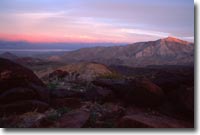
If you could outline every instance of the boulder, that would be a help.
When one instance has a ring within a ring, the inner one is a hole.
[[[0,94],[9,89],[19,87],[31,88],[30,83],[35,84],[39,86],[45,86],[39,78],[30,70],[20,65],[8,60],[0,58],[0,85],[1,89],[0,90]]]
[[[30,83],[29,85],[34,91],[37,95],[37,99],[45,102],[49,103],[50,99],[50,93],[49,89],[48,89],[45,87],[38,85],[34,83]]]
[[[0,102],[1,114],[9,115],[12,114],[16,113],[16,114],[20,113],[24,113],[30,111],[36,110],[40,112],[45,111],[45,109],[48,109],[49,105],[48,106],[49,98],[49,91],[45,86],[40,79],[38,79],[36,75],[30,70],[20,65],[5,59],[0,59],[0,89]]]
[[[17,127],[22,128],[30,128],[37,127],[39,124],[40,128],[43,127],[41,123],[45,118],[45,115],[37,112],[27,112],[29,113],[25,113],[21,115],[19,115],[15,123],[17,126]]]
[[[6,115],[15,114],[19,114],[31,111],[43,112],[49,108],[49,105],[47,103],[36,100],[24,100],[22,101],[15,101],[15,102],[3,105],[0,106],[0,110],[1,110],[0,114]]]
[[[81,107],[81,100],[77,98],[54,98],[56,99],[52,99],[51,102],[52,107],[56,108],[67,107],[72,109],[76,109]]]
[[[180,104],[183,104],[181,106],[185,109],[191,112],[192,113],[194,113],[194,87],[188,87],[190,88],[185,88],[185,89],[179,92],[179,100]]]
[[[115,96],[116,101],[117,100],[122,100],[124,103],[129,104],[135,104],[145,106],[152,106],[161,104],[164,96],[162,89],[155,84],[150,81],[150,80],[143,78],[138,78],[129,80],[121,79],[98,79],[92,82],[96,85],[104,88],[111,89]]]
[[[108,128],[115,127],[115,124],[118,120],[120,118],[123,116],[124,116],[125,108],[119,104],[114,103],[110,103],[100,104],[96,102],[92,103],[93,102],[85,102],[85,103],[81,108],[81,109],[88,110],[90,113],[90,117],[86,124],[85,122],[84,128]]]
[[[32,112],[26,112],[28,113],[24,113],[19,115],[12,115],[8,117],[3,117],[0,123],[0,126],[6,128],[51,128],[55,127],[55,122],[48,119],[48,118],[44,113]]]
[[[121,106],[117,104],[111,103],[106,103],[102,105],[103,110],[104,110],[102,114],[102,118],[105,120],[110,119],[117,119],[124,115],[125,111],[125,110],[126,109]]]
[[[180,115],[185,115],[183,116],[189,118],[193,119],[194,117],[194,67],[192,66],[181,66],[181,69],[179,66],[176,70],[176,68],[165,68],[163,72],[163,70],[158,70],[156,74],[154,76],[152,80],[152,81],[160,87],[161,87],[165,94],[165,104],[167,104],[169,109],[172,110]],[[168,108],[161,106],[163,107],[162,110],[166,112],[167,112],[166,109]]]
[[[140,78],[138,79],[133,80],[130,82],[134,84],[132,85],[136,87],[134,89],[133,96],[134,100],[139,104],[141,104],[141,103],[145,105],[160,105],[160,104],[164,98],[164,93],[160,87],[153,83],[149,80],[145,78]]]
[[[111,101],[113,98],[113,94],[112,90],[106,88],[100,87],[93,87],[89,89],[85,92],[84,100],[85,99],[91,101],[100,101],[104,102]]]
[[[191,123],[185,121],[179,120],[174,119],[166,116],[162,116],[150,115],[144,113],[140,113],[140,114],[127,115],[127,116],[122,117],[120,121],[118,123],[118,128],[191,128],[195,126]]]
[[[36,99],[37,98],[37,94],[34,91],[34,90],[27,88],[12,88],[14,89],[10,89],[1,94],[0,95],[0,104],[3,104],[1,105],[14,102],[22,100]]]
[[[183,86],[180,88],[176,90],[178,91],[175,91],[172,95],[171,93],[171,98],[174,103],[173,105],[174,107],[175,108],[179,111],[185,115],[191,116],[190,117],[190,118],[194,119],[194,87],[189,87]]]
[[[75,91],[63,89],[58,89],[54,90],[50,93],[52,98],[66,98],[73,97],[76,98],[74,97],[79,98],[84,97],[84,93],[79,91]]]
[[[84,126],[84,125],[87,121],[89,119],[90,113],[86,111],[82,110],[74,110],[76,111],[72,111],[63,115],[58,121],[57,124],[58,127],[63,128],[80,128]]]

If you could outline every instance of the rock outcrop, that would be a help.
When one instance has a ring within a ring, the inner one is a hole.
[[[136,114],[124,116],[119,122],[118,125],[119,128],[187,128],[185,127],[190,128],[188,127],[192,128],[193,126],[194,125],[188,122],[183,121],[174,119],[166,116],[161,116],[151,115],[143,113],[144,114],[140,113],[141,114]]]
[[[112,90],[113,94],[114,93],[116,101],[117,100],[121,100],[127,104],[132,104],[152,106],[161,104],[163,99],[164,94],[161,88],[156,85],[149,80],[147,79],[142,78],[138,79],[134,79],[128,80],[122,79],[118,80],[112,79],[98,79],[92,82],[96,85],[99,86]]]
[[[0,59],[0,102],[1,114],[7,115],[12,114],[19,113],[23,113],[29,111],[37,110],[37,111],[41,112],[45,110],[50,106],[48,105],[49,99],[49,93],[44,84],[37,77],[32,71],[20,65],[10,61],[6,59]]]
[[[63,128],[80,128],[84,126],[84,125],[87,121],[89,119],[90,113],[86,111],[82,110],[76,110],[65,114],[59,119],[57,123],[58,127]]]
[[[91,81],[97,77],[100,76],[107,74],[112,74],[112,72],[107,66],[102,64],[89,62],[90,63],[79,63],[69,64],[58,68],[53,70],[54,71],[44,72],[42,73],[38,72],[38,74],[42,74],[44,75],[40,77],[45,81],[49,79],[49,81],[51,81],[55,80],[55,81],[59,79],[65,81],[65,82],[70,81],[75,81],[80,80],[87,81]]]

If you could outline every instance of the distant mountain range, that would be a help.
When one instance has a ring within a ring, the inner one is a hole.
[[[19,57],[14,54],[13,54],[9,52],[5,52],[5,53],[0,54],[0,58],[2,58],[7,59],[20,64],[23,65],[28,65],[42,63],[48,62],[42,59],[30,57]]]
[[[140,66],[157,65],[188,65],[188,64],[192,65],[194,62],[194,44],[189,42],[185,41],[172,37],[167,37],[169,38],[160,39],[155,41],[141,42],[131,44],[124,46],[102,47],[85,48],[74,51],[67,52],[62,56],[57,57],[56,59],[61,61],[70,62],[97,62],[109,65],[118,65],[135,66],[142,67]],[[49,59],[51,60],[51,56]]]
[[[61,49],[74,50],[87,47],[100,46],[112,46],[121,45],[118,43],[79,43],[57,42],[47,43],[49,42],[45,43],[46,42],[42,43],[35,43],[23,41],[8,41],[0,40],[0,49]]]
[[[136,43],[127,45],[119,46],[100,47],[96,47],[84,48],[73,51],[63,52],[64,53],[58,55],[54,54],[46,56],[48,61],[61,62],[71,63],[78,62],[95,62],[104,64],[109,65],[120,65],[136,67],[142,67],[152,65],[194,65],[194,43],[192,43],[185,41],[172,37],[167,37],[169,38],[160,39],[155,41],[141,42]],[[0,58],[1,57],[9,59],[18,59],[17,56],[7,52],[8,53],[1,54]],[[23,43],[22,46],[26,46]],[[12,45],[6,45],[7,47]],[[19,46],[21,45],[17,45],[15,46]]]
[[[19,58],[19,57],[9,52],[5,52],[1,54],[0,53],[0,58],[3,58],[11,60],[15,60]]]

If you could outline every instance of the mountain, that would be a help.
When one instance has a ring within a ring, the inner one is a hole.
[[[67,42],[37,42],[33,43],[35,42],[19,41],[10,41],[0,40],[0,49],[23,49],[21,50],[26,49],[55,49],[72,50],[79,49],[84,47],[84,48],[88,47],[97,46],[115,46],[121,44],[119,43],[102,43],[104,42],[100,43],[75,43],[71,42],[73,43]]]
[[[0,54],[0,58],[2,58],[7,59],[20,64],[23,65],[29,65],[38,64],[46,62],[47,61],[38,58],[28,57],[19,57],[14,54],[9,52],[5,52],[5,53]]]
[[[159,65],[182,65],[193,64],[194,60],[194,44],[189,42],[185,41],[172,37],[167,37],[167,38],[156,40],[157,41],[140,42],[124,46],[102,47],[85,48],[74,51],[67,52],[60,58],[64,61],[69,62],[78,62],[82,61],[91,62],[97,62],[109,65],[117,65],[136,66]]]
[[[112,71],[105,65],[97,63],[89,63],[79,62],[81,63],[77,63],[69,64],[65,65],[58,68],[52,69],[46,69],[44,72],[43,70],[35,73],[37,74],[39,78],[43,78],[43,80],[49,78],[49,76],[53,76],[51,77],[57,76],[61,74],[64,74],[60,76],[66,77],[73,80],[79,79],[80,80],[85,80],[90,81],[94,79],[96,77],[101,76],[108,75],[112,74]]]
[[[18,56],[15,55],[9,52],[5,52],[5,53],[0,54],[0,58],[5,58],[6,59],[13,60],[18,59]]]
[[[28,57],[22,57],[15,60],[15,62],[16,62],[23,65],[23,64],[26,65],[40,64],[47,62],[46,61],[38,58]]]

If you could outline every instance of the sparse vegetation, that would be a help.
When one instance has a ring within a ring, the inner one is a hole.
[[[48,115],[47,118],[52,121],[56,121],[57,120],[63,115],[66,113],[70,112],[71,110],[72,112],[72,109],[67,107],[62,107],[60,108],[59,108],[53,112]]]
[[[47,86],[50,90],[54,90],[58,87],[58,83],[53,83],[51,82],[47,84]]]
[[[54,113],[49,115],[48,114],[47,119],[51,121],[55,121],[59,119],[60,116],[58,115],[60,114]]]
[[[95,112],[91,112],[89,122],[91,127],[92,125],[92,127],[96,124],[97,118],[97,113]]]
[[[157,67],[155,68],[142,68],[120,67],[113,68],[108,72],[100,72],[103,74],[96,73],[91,80],[77,79],[79,77],[59,78],[53,75],[52,80],[45,76],[44,80],[51,91],[46,93],[41,81],[29,71],[27,71],[21,67],[22,69],[18,70],[14,69],[10,70],[17,75],[9,76],[11,80],[15,80],[18,82],[11,82],[8,78],[5,82],[1,83],[1,87],[7,95],[12,95],[8,98],[2,96],[1,114],[0,121],[0,127],[14,128],[35,127],[66,127],[70,126],[90,128],[115,128],[119,126],[123,128],[133,126],[128,124],[132,122],[134,128],[135,122],[139,118],[141,124],[135,126],[146,126],[159,127],[168,125],[172,127],[193,127],[193,113],[194,107],[193,103],[194,87],[194,70],[190,67]],[[28,73],[26,78],[15,79],[19,72],[20,77],[27,72]],[[180,113],[177,124],[174,124],[175,118]],[[7,68],[13,68],[9,66],[5,66],[6,68],[2,68],[2,71],[7,72]],[[85,74],[89,74],[94,70],[90,70]],[[34,95],[42,95],[41,99]],[[72,76],[79,76],[74,72]],[[32,89],[29,84],[34,84]],[[16,89],[16,83],[20,84]],[[21,96],[24,95],[33,95],[34,96]],[[163,112],[170,115],[170,116],[163,114]],[[23,83],[28,81],[28,85]],[[1,94],[5,94],[3,90]],[[8,77],[6,74],[4,78]],[[73,123],[68,124],[70,121]],[[164,124],[160,123],[161,120]],[[132,117],[126,117],[127,115]],[[27,99],[29,102],[26,103]]]
[[[58,109],[57,108],[57,113],[62,116],[62,115],[71,111],[72,111],[72,109],[67,107],[63,107]]]

